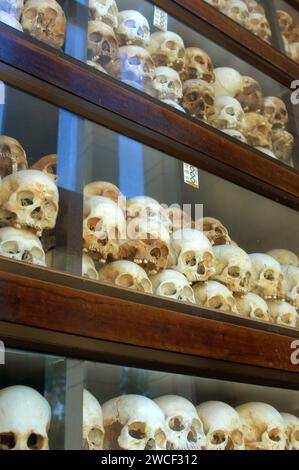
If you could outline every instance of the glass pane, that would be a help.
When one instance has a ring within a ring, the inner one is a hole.
[[[294,61],[299,63],[299,11],[286,2],[282,0],[275,0],[274,5],[276,12],[278,23],[282,38],[285,53]]]
[[[299,427],[299,393],[295,391],[197,377],[93,363],[85,363],[85,386],[83,406],[83,437],[86,450],[96,450],[102,448],[110,450],[204,450],[272,450],[299,449],[298,433]],[[263,420],[265,435],[252,433],[259,420]]]
[[[11,7],[11,12],[2,11],[2,20],[11,24],[17,18],[21,20],[24,31],[34,37],[43,41],[88,64],[100,72],[109,75],[138,90],[146,93],[194,119],[204,122],[223,132],[228,136],[251,146],[269,157],[278,159],[284,163],[298,168],[297,154],[298,140],[297,117],[291,102],[289,90],[199,32],[193,30],[174,17],[157,10],[153,3],[141,0],[79,0],[39,2],[35,0],[28,0],[21,11]],[[244,16],[244,10],[240,11],[240,4],[250,11],[251,31],[268,41],[279,39],[283,48],[277,22],[276,33],[272,35],[264,10],[275,19],[275,10],[272,4],[247,0],[248,8],[244,3],[213,0],[212,4],[223,5],[223,12],[229,8],[230,16]],[[0,2],[0,9],[7,10],[7,1]],[[48,15],[52,15],[50,26],[45,26],[49,20]],[[52,8],[45,9],[50,4]]]

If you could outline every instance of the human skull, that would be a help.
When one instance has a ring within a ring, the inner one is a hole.
[[[24,0],[0,0],[0,11],[5,13],[12,17],[13,17],[18,20],[20,19],[21,12],[23,8],[24,4]]]
[[[216,271],[212,278],[212,279],[220,282],[230,289],[233,293],[240,294],[245,294],[249,292],[252,275],[252,266],[251,261],[246,252],[237,246],[228,245],[213,246],[213,250],[215,258],[215,267]]]
[[[288,114],[286,106],[284,102],[280,98],[269,96],[264,98],[262,109],[262,114],[267,118],[273,129],[284,129],[288,122]]]
[[[299,309],[299,267],[297,267],[290,265],[283,265],[282,267],[282,271],[284,275],[285,283],[285,291],[287,300],[291,303],[298,309]]]
[[[214,264],[214,257],[211,243],[205,235],[199,231],[194,229],[183,229],[173,232],[168,267],[176,270],[184,274],[190,283],[206,281],[215,273]]]
[[[4,11],[0,11],[0,22],[4,23],[13,28],[23,32],[23,28],[22,26],[17,19],[13,16]]]
[[[249,16],[247,23],[247,28],[257,36],[268,43],[272,42],[271,41],[272,33],[270,25],[265,15],[260,13],[251,13]]]
[[[169,220],[166,212],[163,206],[157,201],[153,198],[146,196],[137,196],[127,200],[126,209],[126,216],[129,221],[135,218],[144,218],[156,220],[162,223],[168,228],[169,224]]]
[[[185,62],[185,48],[184,43],[181,37],[177,34],[173,32],[169,31],[164,32],[160,31],[153,33],[150,37],[150,42],[148,48],[148,50],[153,60],[156,67],[163,66],[168,66],[174,69],[179,72],[183,70]]]
[[[207,121],[210,116],[214,113],[214,107],[215,97],[214,90],[211,84],[199,79],[195,80],[188,80],[184,82],[183,87],[183,97],[182,104],[184,108],[187,112],[193,116],[203,120]]]
[[[152,95],[161,100],[164,99],[170,99],[174,101],[177,101],[182,98],[183,92],[183,88],[181,80],[179,74],[173,68],[167,67],[161,66],[163,67],[157,67],[155,73],[155,77],[152,83],[153,91]]]
[[[124,203],[124,197],[117,186],[109,182],[103,181],[97,181],[86,184],[84,188],[84,197],[101,196],[110,199],[116,203],[123,207]]]
[[[46,399],[35,390],[25,386],[18,385],[5,388],[0,391],[0,450],[49,450],[48,434],[51,418],[51,411],[50,406]]]
[[[242,107],[245,112],[260,112],[262,108],[263,102],[263,96],[262,89],[258,81],[250,77],[246,76],[242,76],[243,89],[241,92],[237,93],[236,98],[240,103]]]
[[[199,417],[203,423],[207,441],[206,446],[206,450],[244,450],[244,442],[242,426],[238,413],[233,408],[227,404],[219,401],[210,401],[200,404],[196,409]]]
[[[28,0],[25,5],[22,14],[22,24],[24,31],[37,39],[57,48],[62,47],[64,43],[66,30],[66,18],[63,10],[57,1],[53,0]]]
[[[165,213],[167,218],[168,218],[170,225],[170,231],[171,233],[175,231],[176,230],[186,228],[193,228],[193,223],[194,223],[191,216],[190,211],[186,211],[182,210],[179,206],[175,207],[175,205],[171,205],[171,206],[165,209]]]
[[[258,13],[264,15],[265,15],[265,10],[261,3],[255,0],[243,0],[246,4],[250,13]]]
[[[291,163],[295,142],[294,136],[289,132],[283,129],[275,129],[272,134],[272,140],[273,150],[278,159],[284,162],[289,164]]]
[[[282,33],[286,33],[289,32],[293,25],[293,19],[291,15],[285,11],[281,10],[276,10],[276,14],[280,29],[281,29]]]
[[[166,448],[168,450],[202,450],[206,443],[206,438],[203,429],[203,425],[197,414],[196,408],[194,406],[190,401],[182,397],[174,395],[165,395],[154,400],[164,413],[165,419],[167,439]]]
[[[241,131],[244,135],[247,140],[248,144],[254,147],[260,146],[261,147],[272,148],[272,129],[271,125],[267,119],[263,116],[257,113],[250,112],[245,114],[241,123]]]
[[[214,107],[214,114],[209,117],[209,123],[213,126],[220,130],[229,128],[232,129],[239,129],[241,125],[242,118],[244,117],[244,112],[241,105],[236,99],[229,96],[223,96],[215,98]]]
[[[269,311],[270,317],[274,323],[285,326],[293,328],[299,327],[299,316],[297,312],[295,307],[287,302],[283,301],[277,301],[271,300],[267,302]]]
[[[299,24],[294,22],[288,30],[284,31],[282,35],[283,39],[286,44],[298,43],[299,39]]]
[[[243,86],[242,77],[238,71],[232,68],[228,67],[219,67],[214,70],[215,74],[215,83],[213,83],[216,98],[223,96],[229,96],[234,97],[243,90]]]
[[[139,292],[148,293],[152,293],[153,291],[151,282],[148,277],[146,272],[141,267],[134,263],[130,261],[124,260],[120,260],[107,264],[102,267],[99,272],[99,281],[107,283],[112,284],[118,287],[131,289]]]
[[[181,73],[181,77],[182,81],[194,79],[200,79],[206,82],[210,83],[215,81],[214,66],[212,61],[209,55],[203,50],[199,48],[195,47],[190,47],[185,49],[185,65],[183,70]]]
[[[150,38],[150,27],[148,21],[142,14],[137,11],[133,10],[125,10],[120,12],[118,16],[118,20],[117,35],[120,46],[127,45],[136,45],[144,47],[148,46]]]
[[[0,177],[4,177],[18,171],[27,169],[28,165],[25,151],[20,143],[16,139],[3,135],[0,138]]]
[[[161,270],[166,268],[169,254],[169,231],[163,224],[161,221],[155,218],[141,217],[137,217],[127,222],[127,239],[121,247],[120,258],[126,259],[134,262],[142,267],[147,272],[150,274],[155,274]]]
[[[57,156],[56,154],[52,154],[43,157],[34,164],[31,168],[32,169],[38,170],[43,172],[47,175],[55,182],[57,181]]]
[[[185,302],[195,303],[194,293],[188,281],[184,275],[174,270],[168,269],[161,271],[157,274],[150,277],[153,286],[153,290],[155,294],[161,296],[170,298]]]
[[[119,56],[112,64],[112,62],[107,65],[107,70],[109,74],[120,80],[127,82],[136,83],[145,88],[151,84],[154,78],[155,72],[155,67],[151,57],[147,50],[139,46],[124,46],[119,49]]]
[[[92,280],[98,280],[99,278],[98,273],[95,267],[93,259],[88,255],[84,252],[82,255],[82,276],[83,276]]]
[[[89,0],[89,20],[97,20],[102,21],[107,24],[113,29],[117,28],[118,22],[118,8],[115,0]]]
[[[290,250],[282,249],[274,249],[267,252],[267,254],[271,256],[275,259],[282,265],[291,265],[297,267],[299,267],[299,259],[297,255],[291,251]]]
[[[266,254],[257,253],[249,255],[252,266],[252,292],[260,296],[265,299],[280,299],[284,297],[284,291],[283,287],[284,277],[279,263],[272,257]]]
[[[9,225],[18,228],[27,228],[32,229],[40,237],[43,230],[55,228],[58,211],[59,196],[57,187],[51,178],[44,173],[37,170],[23,170],[5,177],[2,181],[0,196],[0,225],[5,226]]]
[[[103,448],[104,435],[103,418],[102,410],[100,405],[96,398],[89,392],[84,388],[83,395],[83,448],[86,450],[102,450]]]
[[[233,129],[222,129],[222,132],[239,141],[239,142],[246,143],[247,143],[247,141],[245,137],[240,131]]]
[[[118,55],[118,43],[116,37],[112,28],[103,22],[96,20],[94,21],[89,21],[88,24],[88,42],[87,40],[88,53],[92,61],[99,64],[103,67],[107,66],[107,63],[114,62]]]
[[[246,27],[249,16],[249,11],[247,5],[243,2],[245,1],[237,0],[230,0],[227,5],[223,11],[224,14],[239,24]]]
[[[240,416],[242,422],[245,441],[245,446],[246,450],[284,450],[286,445],[286,426],[280,413],[273,407],[265,403],[255,402],[250,402],[237,407],[236,410]]]
[[[83,232],[84,250],[87,251],[100,261],[104,261],[114,259],[118,259],[120,246],[121,241],[125,239],[125,218],[123,213],[119,206],[112,200],[102,196],[93,196],[84,198]]]
[[[223,245],[231,243],[231,239],[228,232],[227,228],[218,220],[214,218],[208,217],[204,217],[195,222],[195,226],[198,230],[202,230],[205,235],[209,240],[213,246],[216,245]]]
[[[226,2],[226,0],[203,0],[207,3],[217,9],[222,11],[225,6]]]
[[[266,301],[259,296],[253,293],[249,293],[241,297],[237,297],[236,300],[237,305],[237,309],[240,315],[256,320],[261,320],[269,322],[270,318]]]
[[[181,112],[185,113],[185,111],[183,107],[181,106],[176,102],[172,100],[166,99],[165,99],[161,100],[161,101],[169,106],[170,106],[176,109]]]
[[[0,255],[6,257],[21,261],[23,261],[37,265],[46,266],[45,259],[45,254],[40,240],[32,233],[26,230],[13,228],[14,227],[5,227],[0,229]]]
[[[232,294],[227,287],[220,283],[215,281],[209,281],[206,283],[199,283],[194,285],[193,288],[194,293],[196,302],[200,306],[212,309],[220,310],[226,312],[234,313],[238,313],[236,306],[236,301]]]
[[[299,450],[299,418],[289,413],[281,413],[281,415],[287,427],[287,433],[288,439],[287,437],[288,444],[287,446],[288,450]]]
[[[102,406],[105,432],[104,445],[104,449],[109,450],[166,450],[166,433],[163,413],[159,406],[147,397],[136,395],[125,395],[110,400]]]

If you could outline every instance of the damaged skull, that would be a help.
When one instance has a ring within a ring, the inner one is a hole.
[[[118,8],[115,0],[89,0],[89,20],[96,20],[101,21],[107,24],[113,29],[117,28],[118,24]]]
[[[114,63],[114,62],[118,56],[118,45],[116,37],[112,28],[106,24],[100,21],[88,21],[88,53],[92,61],[100,65],[105,68],[110,62]]]
[[[207,121],[214,112],[214,107],[215,97],[214,90],[211,84],[199,79],[195,80],[188,80],[184,82],[183,87],[183,97],[182,104],[185,110],[191,115],[199,119],[204,119],[202,120]]]
[[[198,230],[202,230],[205,235],[209,240],[213,246],[216,245],[223,245],[231,243],[231,239],[228,232],[227,228],[218,220],[214,218],[209,217],[205,217],[195,222],[195,226]]]
[[[181,77],[182,81],[185,81],[193,79],[200,79],[206,82],[210,83],[215,81],[214,67],[213,63],[211,59],[207,53],[201,49],[196,47],[190,47],[185,49],[185,65],[183,70],[181,73]]]
[[[214,255],[216,260],[215,265],[216,272],[212,277],[212,279],[220,282],[223,284],[235,294],[245,294],[249,292],[252,275],[252,266],[250,258],[247,253],[237,246],[227,245],[213,246]]]
[[[148,50],[153,60],[156,67],[163,66],[168,66],[174,69],[179,72],[183,70],[185,63],[185,48],[184,43],[181,37],[177,34],[173,32],[169,31],[164,32],[160,31],[153,33],[150,37],[150,42],[148,48]]]
[[[170,298],[185,302],[195,303],[194,293],[188,281],[184,275],[174,270],[166,269],[157,274],[149,277],[153,286],[153,290],[155,294],[161,296]]]
[[[272,127],[268,120],[263,116],[257,113],[249,112],[251,113],[246,113],[242,120],[241,125],[241,131],[244,135],[249,145],[256,147],[264,147],[270,149],[272,148]]]
[[[272,134],[272,140],[273,150],[277,158],[285,163],[290,164],[292,161],[292,156],[294,148],[295,143],[295,139],[293,135],[289,132],[283,129],[275,129]]]
[[[29,231],[21,229],[17,229],[12,227],[0,228],[0,255],[6,257],[21,261],[23,261],[37,265],[46,266],[45,259],[45,254],[39,238]]]
[[[262,109],[262,113],[267,119],[271,125],[273,129],[284,129],[288,122],[288,114],[286,106],[284,102],[280,99],[272,96],[267,96],[269,97],[264,98]]]
[[[16,139],[3,135],[0,138],[0,177],[4,178],[4,177],[9,175],[18,171],[27,169],[28,167],[27,159],[25,151],[20,143]]]
[[[263,100],[264,100],[261,86],[260,85],[257,80],[247,76],[242,76],[243,89],[241,92],[237,93],[236,98],[240,103],[242,107],[245,112],[255,112],[259,113],[261,111],[263,104]]]
[[[118,27],[116,32],[119,43],[120,46],[129,45],[135,45],[143,47],[147,47],[149,43],[150,37],[150,28],[149,24],[147,20],[142,14],[137,11],[133,10],[126,10],[120,12],[118,16]]]
[[[252,292],[260,296],[265,299],[282,299],[284,295],[283,283],[284,279],[280,264],[275,259],[268,255],[258,253],[249,255],[252,265]]]
[[[107,283],[112,284],[119,287],[131,289],[140,292],[149,293],[153,293],[151,282],[148,277],[146,272],[141,267],[134,263],[130,261],[124,260],[119,260],[114,262],[107,264],[102,267],[99,272],[99,281]]]

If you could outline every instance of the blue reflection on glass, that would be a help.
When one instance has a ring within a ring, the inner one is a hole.
[[[122,193],[128,198],[140,195],[144,195],[144,177],[143,154],[143,145],[135,141],[124,136],[119,136],[119,186]]]
[[[0,131],[2,135],[3,133],[4,116],[5,110],[5,86],[4,82],[0,81]]]

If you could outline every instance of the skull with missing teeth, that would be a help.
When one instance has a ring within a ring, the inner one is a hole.
[[[271,125],[273,129],[284,129],[288,122],[288,114],[286,106],[284,102],[280,99],[272,96],[267,96],[263,102],[262,113],[267,119]]]
[[[53,0],[28,0],[25,5],[22,14],[22,24],[24,31],[28,32],[30,35],[44,42],[57,48],[63,47],[66,30],[66,18],[63,10],[57,1]]]
[[[3,135],[0,138],[0,177],[4,177],[18,171],[27,169],[28,165],[25,151],[21,145],[16,139]]]
[[[83,442],[85,450],[102,450],[103,448],[104,433],[103,420],[102,410],[100,405],[96,398],[89,392],[84,388],[83,395]]]
[[[89,20],[97,20],[102,21],[107,24],[114,29],[118,26],[118,8],[115,0],[89,0]]]
[[[241,297],[236,298],[237,305],[237,309],[240,315],[249,318],[266,321],[270,321],[270,318],[268,310],[268,306],[264,299],[257,295],[253,293],[249,293]]]
[[[236,301],[233,296],[231,292],[227,287],[220,283],[215,281],[209,281],[206,283],[199,283],[194,285],[193,289],[196,301],[197,304],[203,307],[234,313],[238,313],[236,307]]]
[[[150,41],[148,49],[151,55],[156,67],[163,66],[168,66],[174,69],[179,72],[183,70],[185,62],[185,48],[184,43],[181,37],[177,34],[173,32],[168,31],[164,32],[160,31],[153,33],[150,37]]]
[[[29,231],[21,229],[17,229],[12,227],[0,228],[0,255],[6,257],[21,261],[23,261],[37,265],[44,266],[46,265],[45,260],[45,254],[39,238]]]
[[[44,173],[37,170],[24,170],[5,177],[2,182],[0,197],[0,224],[3,226],[13,226],[17,228],[27,228],[32,229],[39,237],[45,229],[51,229],[55,227],[58,210],[58,203],[59,199],[58,190],[53,180]]]
[[[148,46],[150,38],[150,28],[149,24],[147,20],[142,14],[137,11],[133,10],[126,10],[120,12],[118,16],[118,22],[117,35],[120,46],[127,45],[136,45],[144,47]]]
[[[156,403],[146,397],[138,395],[125,395],[110,400],[102,405],[105,432],[104,445],[104,449],[111,450],[166,450],[166,432],[163,413]]]
[[[161,296],[170,298],[185,302],[195,303],[194,294],[192,288],[184,275],[174,270],[166,269],[157,274],[150,277],[153,287],[154,293]]]
[[[255,253],[250,255],[250,259],[252,264],[252,292],[260,296],[265,299],[280,299],[284,297],[283,283],[284,279],[280,264],[273,258],[266,254]]]
[[[210,116],[209,121],[210,124],[218,129],[240,129],[241,125],[242,118],[244,117],[244,112],[241,105],[236,99],[229,96],[223,96],[215,99],[214,108],[214,114]]]
[[[210,83],[215,81],[214,67],[213,63],[211,59],[207,53],[201,49],[196,47],[190,47],[185,49],[185,65],[183,70],[181,73],[181,77],[182,81],[193,79],[200,79]]]
[[[112,284],[119,287],[131,289],[139,292],[152,293],[152,287],[151,282],[148,277],[146,272],[142,268],[136,264],[130,261],[124,260],[120,260],[104,265],[99,272],[99,281],[107,283]]]
[[[186,399],[182,397],[174,395],[165,395],[154,400],[164,413],[165,419],[167,437],[166,450],[202,450],[206,442],[206,438],[203,429],[203,425],[197,414],[196,409],[192,403]]]
[[[262,108],[263,102],[263,96],[262,89],[258,81],[250,77],[246,76],[242,76],[243,90],[239,92],[236,96],[236,98],[240,103],[242,107],[245,112],[260,112]]]
[[[154,96],[161,100],[166,99],[170,99],[177,102],[178,100],[182,98],[183,92],[182,93],[183,88],[179,74],[172,68],[162,66],[164,67],[157,67],[155,73],[155,77],[152,84],[153,90],[153,96]]]
[[[85,197],[84,204],[84,212],[83,231],[84,249],[100,260],[106,261],[108,259],[117,259],[119,252],[120,242],[125,239],[125,220],[123,212],[115,202],[105,197],[99,196]]]
[[[252,266],[251,261],[246,252],[237,246],[227,245],[213,246],[213,250],[216,261],[215,266],[216,271],[213,276],[213,280],[219,281],[228,287],[233,293],[240,294],[245,294],[249,292],[252,275]]]
[[[268,120],[263,116],[257,113],[249,112],[251,113],[246,113],[242,120],[241,125],[241,131],[244,135],[249,145],[256,147],[264,147],[270,149],[272,148],[272,127]]]
[[[118,55],[118,45],[116,37],[112,28],[106,24],[100,21],[89,21],[88,26],[88,52],[92,61],[99,64],[104,67],[110,62],[114,62]]]
[[[183,97],[182,104],[184,108],[187,112],[193,116],[203,120],[207,121],[214,112],[214,107],[215,97],[214,90],[211,84],[199,79],[194,80],[188,80],[184,82],[183,87]]]
[[[214,257],[211,244],[204,234],[197,230],[191,229],[176,230],[172,236],[170,255],[169,257],[168,266],[184,274],[190,283],[203,281],[207,281],[215,272],[214,265]]]

